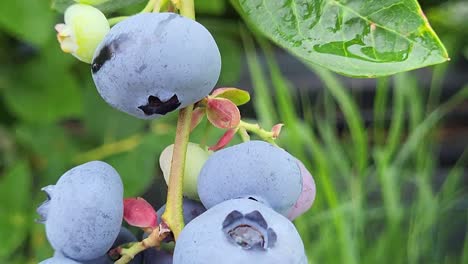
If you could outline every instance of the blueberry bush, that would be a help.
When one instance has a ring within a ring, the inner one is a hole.
[[[426,14],[416,0],[377,1],[363,0],[285,0],[271,1],[249,0],[70,0],[34,1],[20,0],[0,2],[0,191],[0,261],[7,263],[134,263],[166,263],[185,264],[218,263],[466,263],[468,259],[466,192],[463,177],[465,150],[441,180],[437,180],[437,134],[445,117],[468,99],[466,84],[442,101],[442,84],[451,64],[466,55],[467,9],[463,2],[430,3]],[[288,53],[319,79],[325,88],[313,99],[288,80],[276,59],[278,53]],[[357,99],[336,75],[376,81],[372,123],[367,122]],[[411,70],[424,68],[431,76],[429,93],[425,94]],[[251,83],[243,87],[242,75],[249,75]],[[431,21],[444,41],[446,48],[428,21]]]

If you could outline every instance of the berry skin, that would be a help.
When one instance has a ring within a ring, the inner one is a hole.
[[[134,234],[130,232],[127,228],[123,227],[121,227],[121,229],[119,233],[117,238],[111,248],[115,248],[124,244],[132,242],[137,242],[137,239]],[[112,264],[115,262],[109,258],[107,254],[105,255],[100,257],[96,259],[84,262],[84,264]],[[139,264],[143,263],[143,254],[137,254],[133,260],[128,263],[132,264]]]
[[[207,209],[226,200],[240,198],[250,198],[264,203],[283,215],[287,215],[298,199],[302,189],[302,177],[296,159],[284,150],[262,141],[250,141],[224,149],[213,153],[203,167],[198,178],[198,192],[201,201]]]
[[[67,8],[64,19],[66,24],[56,24],[57,38],[63,51],[71,54],[80,60],[87,63],[91,63],[95,51],[99,44],[110,29],[109,23],[103,13],[98,9],[88,5],[76,4]]]
[[[143,13],[132,16],[114,26],[107,35],[96,51],[92,65],[92,75],[98,91],[104,100],[116,109],[142,119],[152,119],[194,103],[207,96],[215,85],[219,77],[221,66],[220,54],[216,43],[210,33],[202,25],[195,21],[173,13]]]
[[[233,199],[216,205],[189,223],[182,231],[177,241],[174,252],[174,264],[232,264],[245,263],[268,264],[280,263],[297,264],[306,264],[304,246],[293,224],[287,219],[270,208],[258,202],[247,199]]]
[[[206,211],[206,208],[200,203],[196,201],[187,198],[183,198],[183,209],[184,223],[187,224],[200,215]],[[158,217],[158,219],[162,219],[161,217],[165,210],[165,205],[164,205],[157,211]]]
[[[156,250],[155,248],[151,248],[144,251],[144,263],[147,264],[173,264],[173,258],[172,254],[163,250]]]
[[[198,176],[203,165],[209,157],[211,153],[210,151],[206,151],[197,144],[189,142],[187,147],[187,151],[185,164],[184,177],[184,185],[183,187],[184,195],[189,198],[195,200],[199,200],[197,189]],[[169,183],[171,163],[172,159],[174,144],[172,144],[164,149],[160,156],[159,163],[160,161],[160,167],[163,173],[167,185]]]
[[[311,174],[304,165],[301,161],[297,160],[301,173],[302,177],[303,187],[300,196],[296,202],[294,206],[288,214],[288,219],[293,220],[304,213],[310,209],[315,199],[316,193],[316,189],[315,182]]]
[[[43,261],[38,264],[81,264],[81,263],[65,257],[58,255],[57,255],[53,257]]]
[[[41,217],[41,221],[45,224],[47,237],[51,245],[56,251],[64,256],[80,261],[85,261],[95,259],[106,254],[119,234],[123,215],[123,188],[121,178],[112,166],[100,161],[92,161],[73,168],[62,175],[56,184],[42,189],[48,193],[48,200],[42,205],[37,210]]]

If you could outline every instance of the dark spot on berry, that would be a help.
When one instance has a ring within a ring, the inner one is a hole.
[[[126,34],[122,34],[117,38],[113,40],[109,43],[103,47],[101,49],[95,59],[93,60],[91,68],[92,68],[92,72],[95,73],[99,71],[105,63],[109,60],[114,56],[116,52],[120,50],[122,46],[129,38]]]
[[[175,110],[176,109],[181,105],[181,103],[178,99],[177,95],[174,94],[170,99],[164,102],[161,101],[158,97],[154,96],[149,96],[148,99],[148,104],[137,107],[142,110],[147,116],[155,114],[165,115],[165,114]]]

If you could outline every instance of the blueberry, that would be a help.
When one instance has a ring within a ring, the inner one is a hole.
[[[223,201],[238,198],[250,198],[265,203],[281,214],[287,215],[299,197],[302,189],[302,178],[301,173],[295,158],[282,149],[262,141],[250,141],[221,150],[212,154],[203,167],[198,178],[198,193],[201,201],[207,209]]]
[[[184,223],[187,224],[194,219],[206,211],[206,209],[202,204],[198,202],[184,197],[183,200],[183,209]],[[163,205],[157,212],[158,216],[158,219],[161,219],[161,217],[165,210],[165,205]]]
[[[43,261],[38,264],[82,264],[82,263],[75,261],[71,259],[69,259],[60,255],[57,255],[53,257]]]
[[[173,13],[143,13],[130,17],[114,26],[97,49],[92,64],[92,75],[98,91],[105,101],[115,108],[139,118],[146,119],[152,119],[194,103],[208,95],[215,85],[219,77],[221,66],[221,60],[219,50],[212,36],[202,25],[195,21]]]
[[[311,174],[307,169],[302,162],[298,160],[298,164],[301,172],[303,185],[302,191],[298,199],[295,204],[291,210],[288,214],[288,219],[293,220],[304,213],[310,209],[315,199],[316,193],[316,189],[314,180]]]
[[[124,227],[121,227],[121,229],[116,240],[114,242],[111,248],[115,248],[122,245],[133,242],[137,242],[138,241],[134,234]],[[84,262],[84,264],[111,264],[115,262],[106,254],[106,255],[100,257],[96,259]],[[134,259],[130,262],[128,263],[133,264],[139,264],[143,263],[143,255],[141,254],[137,254]]]
[[[45,223],[47,237],[54,250],[65,256],[80,261],[85,261],[95,259],[106,254],[119,234],[123,215],[123,188],[121,178],[115,169],[106,163],[99,161],[92,161],[76,167],[63,174],[55,185],[44,188],[48,195],[48,200],[37,210],[41,217],[41,221]]]
[[[156,250],[155,248],[151,248],[149,249],[148,249],[143,252],[144,256],[144,263],[147,264],[172,264],[173,262],[173,255],[170,253],[163,250]]]
[[[177,241],[174,252],[174,264],[232,264],[245,263],[268,264],[280,263],[297,264],[306,264],[304,246],[298,233],[293,224],[283,216],[261,203],[247,199],[233,199],[221,203],[211,208],[188,224],[181,233]]]

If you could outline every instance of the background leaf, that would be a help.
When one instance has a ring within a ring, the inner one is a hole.
[[[444,62],[448,60],[448,55],[444,47],[430,26],[418,4],[415,0],[354,0],[350,1],[338,0],[281,0],[273,1],[251,0],[232,0],[234,4],[243,16],[269,38],[299,57],[345,75],[361,77],[369,77],[382,76]]]
[[[95,6],[103,12],[109,13],[117,10],[121,8],[140,3],[144,2],[146,0],[111,0],[105,3]],[[63,13],[66,9],[66,8],[72,4],[77,3],[73,0],[53,0],[52,3],[52,8],[58,11]]]
[[[35,123],[50,123],[65,118],[76,118],[81,116],[82,112],[82,96],[76,79],[70,71],[71,63],[74,59],[70,56],[62,53],[57,53],[55,49],[58,49],[58,45],[54,40],[53,44],[49,42],[49,47],[43,49],[41,55],[16,68],[10,70],[7,78],[11,81],[4,86],[3,93],[9,110],[23,120]]]
[[[31,200],[31,176],[26,162],[18,160],[16,164],[11,167],[0,180],[0,215],[3,215],[0,218],[0,241],[2,241],[2,245],[0,248],[0,260],[7,257],[17,248],[21,246],[28,232],[28,228],[26,228],[26,223],[30,221],[31,214],[32,210],[30,202]]]
[[[41,45],[45,44],[53,32],[54,14],[47,4],[44,4],[44,1],[30,0],[22,0],[8,1],[2,0],[0,3],[0,29],[3,29],[15,35],[20,39],[24,40],[37,45]]]

